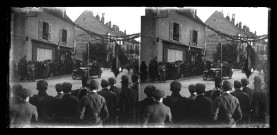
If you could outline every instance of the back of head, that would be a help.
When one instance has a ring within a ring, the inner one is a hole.
[[[108,87],[109,86],[109,82],[107,80],[103,79],[101,81],[101,87],[104,88]]]
[[[241,88],[242,85],[241,82],[240,82],[236,80],[234,82],[234,88],[237,89]]]
[[[261,77],[257,76],[255,76],[254,79],[254,86],[257,87],[261,87],[262,85],[262,81]]]
[[[137,82],[139,80],[139,76],[137,74],[133,74],[132,77],[132,82]]]
[[[110,77],[109,79],[108,77],[108,81],[110,86],[114,85],[116,83],[116,79],[114,77]]]
[[[242,78],[241,81],[242,86],[244,87],[248,85],[249,83],[248,79],[244,78]]]
[[[55,86],[55,88],[58,93],[62,92],[62,84],[61,83],[57,83]]]
[[[90,81],[89,79],[88,86],[89,90],[94,90],[98,89],[98,82],[96,80],[92,79]]]
[[[127,75],[123,75],[121,78],[122,82],[121,80],[122,86],[128,86],[129,83],[129,79]]]
[[[26,99],[26,98],[31,96],[31,90],[24,88],[22,88],[21,92],[20,90],[18,97],[19,95],[22,99]]]
[[[44,80],[39,80],[37,83],[37,90],[42,91],[46,91],[48,86],[48,83]]]
[[[71,92],[72,86],[72,84],[68,82],[64,82],[63,84],[62,82],[62,90],[64,93],[68,93]]]
[[[23,85],[18,84],[14,84],[11,89],[14,96],[18,96],[23,87],[21,86]]]
[[[190,94],[195,93],[195,85],[191,84],[188,86],[189,92],[192,93]]]
[[[144,92],[147,96],[148,97],[152,97],[153,96],[155,91],[156,91],[156,87],[152,85],[148,85],[150,86],[145,87]]]
[[[201,94],[205,92],[205,85],[201,83],[197,83],[194,88],[195,88],[195,90],[197,94]]]
[[[157,100],[159,100],[165,96],[165,92],[162,90],[158,89],[157,88],[155,92],[154,90],[154,98]]]
[[[231,82],[226,80],[226,81],[223,82],[222,89],[224,91],[231,91],[232,89],[232,87]]]
[[[180,91],[182,86],[180,82],[176,81],[173,81],[170,85],[170,90],[173,92],[179,92]]]

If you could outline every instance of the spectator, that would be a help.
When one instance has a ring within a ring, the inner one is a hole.
[[[57,83],[55,86],[56,92],[57,92],[57,96],[54,97],[57,99],[61,99],[63,96],[64,95],[62,91],[62,84],[61,83]]]
[[[188,99],[195,101],[194,100],[196,99],[197,95],[195,91],[195,85],[191,84],[191,86],[190,84],[188,88],[191,95]]]
[[[98,94],[97,94],[96,90],[98,89],[98,85],[97,81],[93,80],[90,80],[88,84],[89,93],[83,97],[81,98],[80,103],[78,110],[78,116],[82,121],[83,124],[90,125],[102,125],[104,120],[108,119],[109,115],[109,113],[106,105],[106,101],[104,97]]]
[[[170,108],[163,104],[163,97],[165,96],[165,92],[161,90],[156,90],[154,93],[154,97],[156,101],[154,104],[148,106],[144,112],[143,117],[143,122],[142,120],[143,125],[154,126],[164,126],[165,122],[170,123],[171,123],[171,117],[172,119]]]
[[[165,73],[166,75],[166,71],[165,64],[163,62],[159,62],[158,71],[160,77],[160,81],[162,82],[166,82],[166,76]]]
[[[221,126],[226,127],[235,127],[236,125],[236,121],[238,121],[242,119],[242,114],[239,101],[238,99],[230,94],[230,92],[232,89],[231,83],[228,81],[224,81],[223,84],[222,88],[223,92],[221,96],[220,96],[215,99],[212,111],[212,117],[216,122],[218,124]]]
[[[35,71],[34,65],[32,61],[29,61],[27,67],[28,73],[28,77],[30,81],[34,81],[35,83],[35,74],[34,69]]]
[[[248,79],[244,78],[242,78],[241,81],[242,87],[242,91],[247,94],[248,94],[249,98],[249,102],[251,103],[254,91],[253,89],[249,88],[248,84],[249,86],[249,82]]]
[[[117,103],[118,103],[120,95],[122,91],[121,89],[116,86],[115,87],[116,81],[117,80],[113,77],[109,77],[111,78],[108,78],[110,88],[110,92],[111,91],[116,94],[117,98]]]
[[[131,79],[133,84],[131,87],[133,89],[137,91],[138,93],[139,89],[139,84],[138,79],[139,81],[139,76],[135,74],[133,74]]]
[[[143,82],[145,82],[147,78],[147,66],[145,62],[146,61],[142,61],[140,68],[140,74],[142,83]]]
[[[154,92],[156,91],[156,87],[152,85],[147,86],[144,90],[144,94],[145,93],[147,97],[143,100],[139,101],[139,106],[140,118],[139,116],[140,121],[142,121],[142,117],[145,110],[147,106],[154,104],[155,100],[154,99]]]

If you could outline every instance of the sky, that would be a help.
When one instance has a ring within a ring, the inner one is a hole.
[[[92,10],[95,16],[98,13],[101,18],[103,12],[105,14],[105,22],[110,21],[114,24],[118,25],[121,31],[127,30],[126,31],[127,34],[140,33],[141,25],[140,27],[141,20],[141,16],[145,16],[145,7],[66,7],[66,14],[70,17],[72,21],[75,21],[82,12],[86,10]],[[228,13],[232,19],[232,14],[235,14],[235,23],[242,21],[242,26],[245,25],[249,26],[250,31],[254,33],[256,30],[257,35],[261,35],[268,34],[268,14],[269,8],[261,7],[257,8],[249,7],[189,7],[192,8],[197,9],[197,15],[204,23],[213,12],[217,10],[219,11],[223,11],[225,18]]]

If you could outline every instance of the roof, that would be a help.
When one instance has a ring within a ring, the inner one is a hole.
[[[203,25],[206,26],[206,25],[196,14],[195,19],[191,13],[192,12],[188,9],[183,9],[181,10],[174,10],[175,12],[181,15],[189,18],[194,21]]]
[[[48,13],[58,17],[74,25],[76,25],[66,14],[65,12],[64,17],[60,9],[56,8],[42,8],[43,10],[44,11]]]

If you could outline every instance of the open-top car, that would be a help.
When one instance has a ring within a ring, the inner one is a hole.
[[[203,80],[207,80],[209,78],[215,78],[216,73],[222,74],[221,73],[221,66],[220,68],[221,64],[219,63],[213,63],[210,69],[209,69],[205,71],[204,70],[203,76]],[[230,64],[223,64],[222,71],[223,72],[222,77],[229,77],[230,80],[232,77],[233,72],[229,65]]]
[[[72,75],[72,79],[77,79],[75,78],[84,76],[87,71],[88,71],[90,77],[93,76],[98,76],[98,78],[100,78],[102,74],[102,70],[101,70],[100,66],[97,65],[93,63],[89,63],[89,66],[87,66],[87,62],[83,63],[82,63],[80,67],[76,69],[73,70]],[[89,68],[89,72],[88,70]]]

